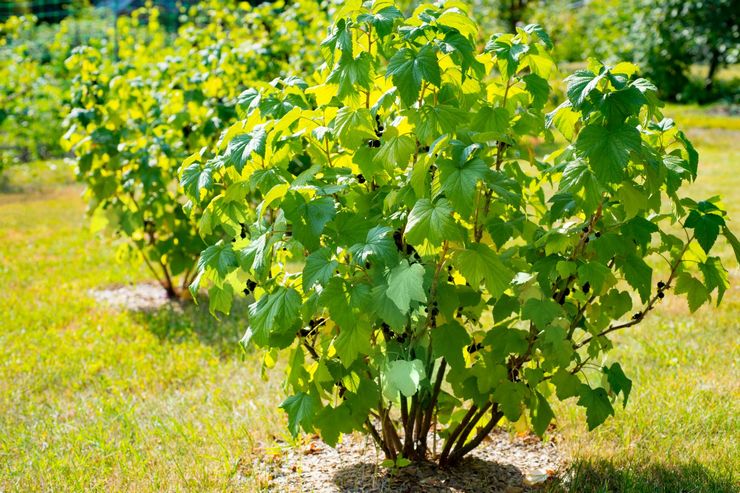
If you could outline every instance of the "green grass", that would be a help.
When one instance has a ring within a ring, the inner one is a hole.
[[[0,196],[0,446],[0,491],[223,490],[232,485],[236,467],[257,446],[283,433],[282,419],[276,407],[280,395],[276,379],[268,383],[260,379],[260,362],[254,356],[244,360],[236,344],[243,329],[239,320],[243,308],[231,319],[219,324],[201,307],[191,307],[182,315],[165,310],[150,315],[134,314],[97,306],[88,291],[96,287],[145,280],[145,271],[116,263],[110,244],[85,232],[81,188],[66,187]]]
[[[277,440],[287,440],[282,413],[276,407],[282,399],[277,371],[269,382],[261,379],[261,359],[255,354],[243,355],[236,343],[243,330],[244,305],[231,317],[216,322],[203,306],[185,308],[183,313],[166,309],[144,315],[98,305],[89,293],[92,288],[147,280],[145,268],[116,263],[114,245],[86,231],[80,187],[69,183],[69,168],[38,165],[9,171],[8,186],[0,196],[0,491],[187,491],[256,490],[264,487],[264,476],[250,475],[252,462]],[[681,302],[668,301],[642,325],[620,334],[613,358],[620,360],[635,384],[629,404],[593,433],[586,432],[582,413],[571,402],[557,405],[559,444],[574,462],[565,482],[553,490],[614,492],[737,491],[740,465],[740,349],[737,342],[740,331],[740,273],[727,248],[722,253],[734,284],[720,309],[705,307],[693,317]],[[671,106],[666,112],[689,129],[701,153],[701,177],[690,192],[700,197],[723,193],[738,230],[740,205],[736,199],[740,185],[739,120],[699,108]]]

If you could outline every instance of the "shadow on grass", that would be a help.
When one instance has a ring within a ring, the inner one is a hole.
[[[159,308],[151,310],[131,310],[131,316],[137,322],[145,326],[161,340],[176,344],[196,340],[217,350],[221,357],[227,357],[243,352],[238,340],[243,337],[246,326],[249,301],[242,299],[235,299],[230,315],[219,314],[218,320],[209,312],[207,300],[201,300],[197,305],[191,302],[168,303]]]
[[[341,492],[452,492],[500,492],[515,489],[523,485],[523,476],[520,470],[511,465],[506,465],[474,457],[470,457],[463,460],[459,465],[449,469],[439,469],[436,465],[429,463],[408,466],[394,472],[372,463],[349,464],[339,468],[332,479]]]
[[[577,492],[582,493],[735,493],[740,490],[736,477],[731,473],[724,474],[709,470],[699,463],[677,464],[659,464],[637,465],[616,463],[606,460],[596,460],[594,461],[578,461],[572,464],[563,481],[546,489],[547,493]]]

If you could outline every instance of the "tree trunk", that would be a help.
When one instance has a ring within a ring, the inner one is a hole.
[[[705,82],[705,89],[706,93],[711,93],[714,87],[714,79],[717,71],[720,65],[720,55],[719,50],[714,46],[711,51],[711,55],[709,68]]]

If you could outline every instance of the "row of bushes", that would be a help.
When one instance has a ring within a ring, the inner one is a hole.
[[[556,44],[554,55],[557,60],[579,62],[592,57],[608,62],[631,60],[641,68],[642,74],[657,84],[662,98],[687,102],[708,102],[722,98],[733,103],[737,102],[740,84],[737,79],[718,80],[717,75],[722,68],[737,63],[740,52],[740,32],[737,27],[737,13],[732,0],[691,1],[663,0],[658,1],[632,0],[626,2],[611,0],[594,0],[589,2],[518,0],[498,0],[494,2],[472,2],[476,18],[490,31],[500,30],[514,32],[515,26],[533,22],[547,25]],[[91,9],[75,9],[76,17],[67,18],[58,25],[38,25],[35,18],[10,18],[0,26],[0,169],[8,164],[60,156],[64,153],[59,143],[63,130],[60,123],[68,107],[71,77],[64,64],[74,47],[91,43],[107,45],[103,57],[115,56],[116,31],[111,20],[100,17],[102,12]],[[199,7],[183,9],[180,13],[184,30],[210,20],[209,9],[224,7],[228,11],[234,7],[201,3]],[[266,17],[282,9],[281,3],[258,7]],[[401,10],[409,13],[418,2],[401,2]],[[699,64],[704,74],[701,78],[692,76],[692,69]],[[263,26],[255,25],[252,31],[259,39]],[[124,26],[130,23],[131,16],[123,16],[120,21]],[[171,33],[163,32],[161,39],[174,39]],[[311,34],[314,43],[318,36]]]

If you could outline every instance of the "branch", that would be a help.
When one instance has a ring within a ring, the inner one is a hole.
[[[672,266],[669,277],[663,288],[659,289],[657,293],[652,297],[644,308],[639,312],[635,316],[632,320],[611,326],[594,336],[589,337],[574,346],[576,350],[588,344],[595,338],[604,336],[612,332],[639,324],[644,319],[648,312],[652,310],[654,306],[661,297],[661,295],[665,290],[669,289],[678,272],[678,268],[682,262],[683,257],[694,238],[693,234],[686,243],[677,257],[676,261]]]
[[[453,448],[451,455],[453,457],[464,447],[469,435],[473,431],[480,420],[485,414],[492,406],[492,402],[489,401],[477,412],[459,436]]]
[[[447,463],[454,463],[458,461],[468,453],[477,447],[488,435],[503,417],[503,413],[498,410],[498,406],[496,403],[493,407],[491,419],[478,433],[474,438],[464,446],[455,452],[449,459]]]
[[[470,409],[463,418],[461,422],[455,427],[451,434],[448,438],[442,451],[440,458],[440,463],[444,463],[448,457],[454,443],[459,435],[466,426],[478,409],[477,405],[473,404]]]
[[[425,438],[428,434],[431,427],[433,415],[436,409],[437,403],[447,364],[445,359],[443,358],[438,369],[434,385],[430,404],[423,419],[421,435],[424,439],[421,446],[424,452],[426,449],[426,443]]]
[[[389,458],[391,454],[387,446],[384,442],[376,428],[372,424],[368,418],[365,422],[365,425],[376,443],[383,451],[387,458]]]

